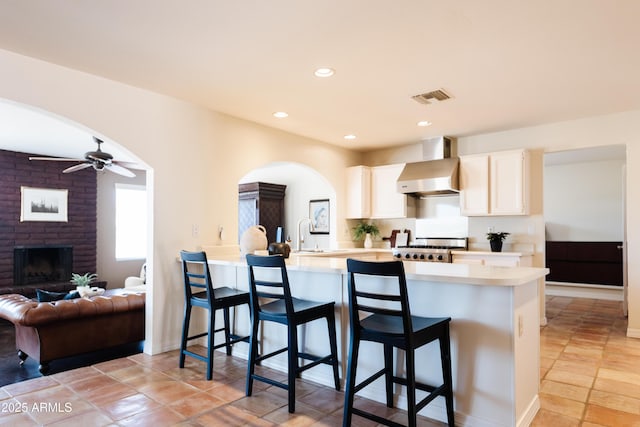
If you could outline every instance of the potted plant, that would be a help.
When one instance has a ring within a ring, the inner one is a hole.
[[[488,232],[487,235],[487,239],[489,240],[492,253],[493,252],[501,252],[502,248],[503,242],[510,233],[508,232]]]
[[[82,296],[87,293],[87,289],[91,283],[97,279],[97,274],[86,273],[82,275],[76,273],[72,273],[72,276],[70,282],[76,285],[76,289],[80,294]]]
[[[360,222],[354,229],[354,236],[355,240],[361,240],[364,236],[364,247],[368,249],[372,247],[372,237],[378,236],[380,233],[379,228],[375,224],[371,223]]]

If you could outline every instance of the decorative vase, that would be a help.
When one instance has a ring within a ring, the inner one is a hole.
[[[492,253],[493,252],[501,252],[503,243],[502,240],[490,240],[490,245]]]
[[[372,240],[371,233],[366,233],[364,243],[364,248],[368,249],[372,248],[373,244]]]
[[[241,254],[243,257],[247,254],[253,254],[257,250],[267,250],[268,244],[266,233],[266,229],[261,225],[256,225],[248,228],[242,235],[240,241],[240,246]]]

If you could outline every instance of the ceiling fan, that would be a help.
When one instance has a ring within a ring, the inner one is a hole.
[[[101,150],[100,145],[104,142],[97,137],[93,137],[94,141],[98,144],[97,150],[86,152],[83,159],[48,157],[29,157],[29,160],[65,161],[71,161],[82,162],[76,165],[71,166],[63,170],[63,173],[69,173],[81,170],[89,167],[93,167],[97,171],[107,170],[126,177],[135,177],[135,174],[128,169],[117,163],[125,164],[122,162],[115,162],[112,155]]]

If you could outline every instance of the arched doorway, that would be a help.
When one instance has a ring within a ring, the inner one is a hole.
[[[315,170],[305,165],[291,162],[273,162],[252,170],[239,180],[239,184],[254,182],[263,182],[286,185],[284,221],[283,225],[285,232],[285,237],[289,237],[295,245],[298,234],[297,226],[299,221],[310,216],[309,207],[309,201],[329,199],[329,234],[311,234],[308,229],[308,225],[302,227],[305,238],[304,248],[334,249],[337,245],[336,191],[323,176]]]

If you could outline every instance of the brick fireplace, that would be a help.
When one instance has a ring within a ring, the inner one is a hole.
[[[70,271],[55,266],[56,271],[49,274],[52,284],[67,282],[71,272],[82,274],[96,272],[96,253],[97,183],[96,172],[91,168],[68,174],[61,174],[67,163],[40,161],[29,161],[30,154],[0,150],[0,293],[18,292],[21,287],[34,287],[28,283],[19,284],[15,282],[14,249],[19,248],[45,248],[59,247],[72,249],[62,251],[71,261]],[[22,186],[55,189],[68,189],[68,222],[56,222],[20,221]],[[56,258],[46,251],[35,254],[40,256],[40,265],[49,264],[54,261],[69,261]],[[45,289],[47,281],[43,280],[37,287]],[[43,271],[35,274],[46,275]]]

